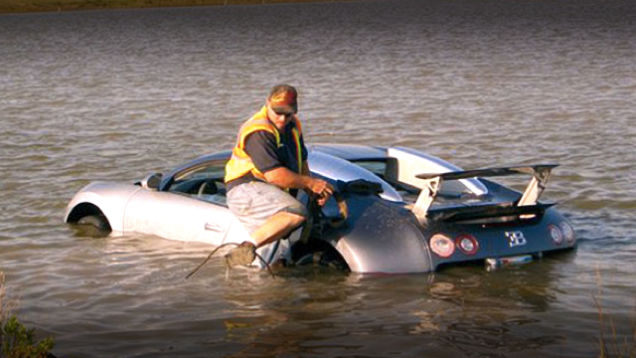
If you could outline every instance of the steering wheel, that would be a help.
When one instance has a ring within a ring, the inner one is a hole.
[[[200,185],[197,192],[197,195],[203,195],[205,194],[210,195],[215,194],[219,191],[215,183],[215,179],[209,178],[203,181]]]

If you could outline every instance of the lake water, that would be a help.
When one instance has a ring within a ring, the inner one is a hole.
[[[611,353],[629,355],[636,323],[636,170],[636,13],[633,1],[597,0],[389,0],[357,2],[74,12],[0,15],[0,264],[20,319],[43,335],[54,335],[58,357],[459,357],[590,357],[599,355],[601,337]],[[100,239],[77,236],[62,220],[66,204],[77,190],[93,180],[134,181],[153,171],[163,171],[198,155],[230,148],[239,124],[260,107],[271,85],[286,81],[299,87],[301,113],[308,141],[412,146],[467,168],[536,163],[560,162],[543,197],[560,202],[560,210],[574,223],[579,241],[578,250],[515,268],[489,272],[480,267],[458,267],[431,274],[377,277],[299,269],[273,280],[267,274],[233,271],[227,280],[221,260],[213,260],[191,280],[183,279],[211,250],[207,245],[174,242],[138,234]],[[604,318],[600,323],[597,304],[602,306]]]

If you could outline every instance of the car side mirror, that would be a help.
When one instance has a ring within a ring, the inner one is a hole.
[[[162,179],[162,173],[152,173],[144,178],[140,183],[142,187],[147,189],[156,190],[158,189]]]

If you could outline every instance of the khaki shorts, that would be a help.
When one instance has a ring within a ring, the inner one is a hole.
[[[227,194],[227,203],[229,208],[233,213],[245,227],[250,234],[257,229],[269,218],[280,211],[284,211],[306,217],[308,216],[306,207],[288,193],[273,185],[264,182],[256,181],[241,184],[231,189]]]

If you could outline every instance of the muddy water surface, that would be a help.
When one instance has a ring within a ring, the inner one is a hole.
[[[16,312],[24,322],[57,339],[54,353],[61,357],[263,357],[455,357],[459,356],[588,357],[598,355],[602,329],[594,297],[602,304],[607,320],[604,337],[612,342],[608,319],[614,320],[618,340],[633,348],[636,264],[635,222],[636,183],[636,25],[631,1],[463,1],[393,1],[186,8],[11,15],[0,15],[0,270],[5,272],[11,296],[20,301]],[[173,242],[141,235],[95,239],[76,235],[62,221],[65,206],[75,192],[93,180],[134,181],[151,172],[165,170],[201,154],[229,148],[239,123],[259,108],[270,85],[286,81],[301,89],[301,113],[309,142],[341,142],[412,146],[469,168],[522,163],[557,162],[563,165],[555,170],[545,197],[561,202],[560,209],[573,222],[579,239],[579,250],[509,270],[487,272],[481,267],[459,267],[432,274],[373,277],[294,269],[274,281],[266,275],[235,271],[228,280],[218,259],[189,281],[182,278],[210,252],[206,245]]]

